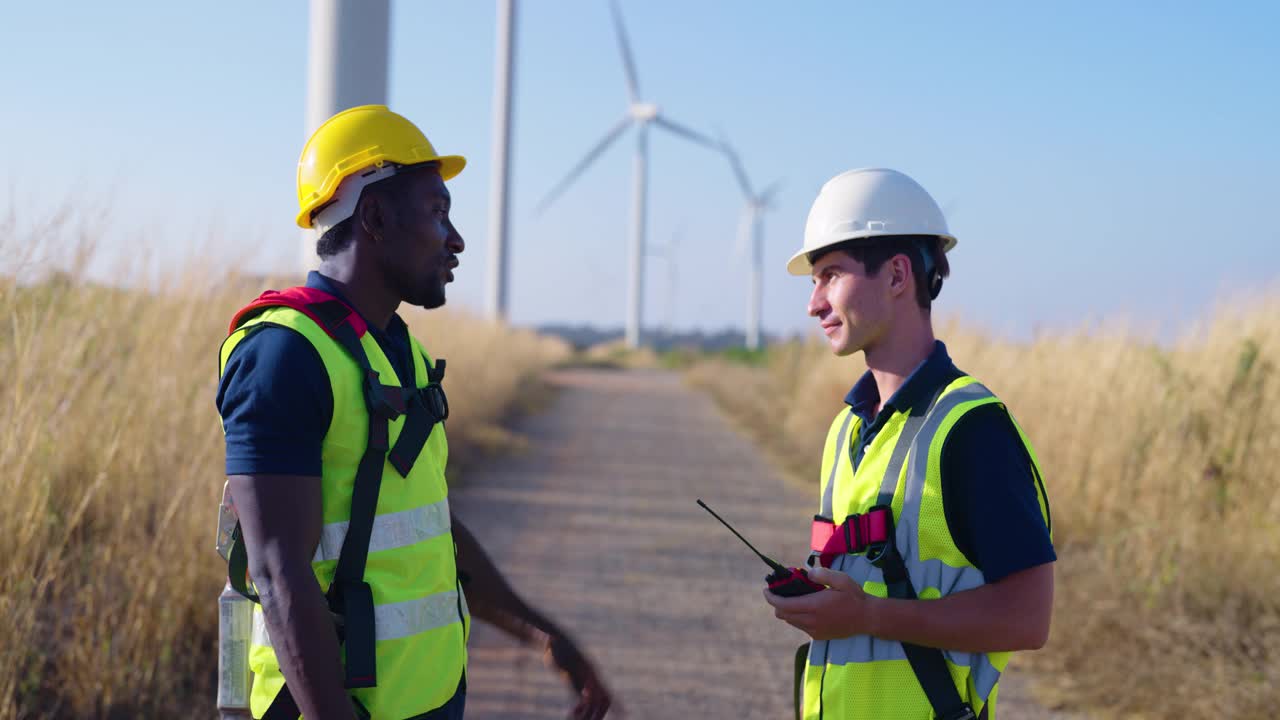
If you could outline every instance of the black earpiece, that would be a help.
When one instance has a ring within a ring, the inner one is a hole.
[[[930,242],[919,242],[917,246],[920,252],[930,298],[932,300],[937,298],[943,285],[943,278],[934,261],[933,250]]]

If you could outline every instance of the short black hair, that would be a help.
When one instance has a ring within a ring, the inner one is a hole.
[[[350,245],[353,239],[353,223],[354,217],[348,217],[333,226],[318,239],[316,245],[316,251],[318,256],[323,259],[329,258],[342,252]]]
[[[936,236],[926,235],[901,235],[853,239],[812,252],[808,257],[811,265],[832,252],[842,252],[863,265],[868,275],[875,276],[883,265],[891,258],[901,254],[909,259],[915,281],[917,305],[928,311],[941,288],[943,278],[948,277],[950,273],[949,263],[943,249],[943,239]]]

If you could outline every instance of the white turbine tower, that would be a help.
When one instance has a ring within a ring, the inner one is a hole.
[[[358,105],[386,103],[390,13],[389,0],[311,0],[310,9],[308,64],[308,86],[304,138],[308,137],[327,119],[338,112]],[[313,231],[305,230],[300,232],[303,270],[316,269],[319,261],[315,251],[316,238]]]
[[[508,234],[510,173],[509,168],[509,154],[511,142],[512,96],[514,76],[514,44],[516,20],[516,0],[497,0],[497,25],[492,142],[493,152],[493,173],[491,179],[490,205],[488,285],[487,289],[486,312],[491,319],[506,320],[508,299]]]
[[[720,146],[706,137],[668,119],[656,104],[641,100],[637,77],[628,39],[617,4],[615,0],[610,5],[625,72],[628,94],[628,106],[624,115],[579,162],[558,185],[553,188],[539,205],[539,211],[546,208],[610,145],[630,126],[636,126],[636,147],[633,172],[633,202],[629,251],[630,276],[628,285],[626,339],[627,346],[633,348],[639,347],[642,318],[643,284],[645,257],[648,131],[650,125],[655,125],[683,138],[718,151]]]
[[[763,252],[762,216],[764,212],[772,207],[772,199],[781,182],[777,180],[758,194],[754,192],[737,154],[727,142],[722,141],[721,146],[729,160],[744,197],[746,204],[739,226],[738,252],[748,251],[750,255],[750,268],[747,316],[745,331],[745,346],[753,351],[760,347],[760,336],[762,301]]]

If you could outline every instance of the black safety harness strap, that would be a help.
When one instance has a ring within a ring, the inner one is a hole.
[[[797,647],[794,656],[793,691],[793,703],[795,720],[802,720],[803,704],[803,687],[805,670],[808,664],[808,657],[810,649],[810,643],[805,643]]]
[[[346,320],[354,312],[338,300],[308,304],[307,309],[358,365],[363,375],[363,391],[369,418],[366,449],[359,462],[353,486],[348,527],[326,598],[334,619],[339,642],[345,645],[345,688],[376,687],[376,628],[372,589],[363,578],[375,519],[385,462],[389,461],[400,475],[407,478],[436,424],[448,418],[448,405],[441,385],[446,361],[437,359],[434,369],[427,363],[428,384],[423,389],[383,385],[377,372],[372,367],[355,328]],[[234,589],[256,603],[261,599],[247,587],[247,557],[238,522],[233,532],[228,562],[229,578]],[[286,684],[278,693],[261,720],[296,720],[301,713]],[[405,421],[394,448],[389,443],[389,423],[404,414]],[[370,715],[355,698],[351,699],[360,718]]]
[[[907,659],[938,720],[973,720],[977,717],[970,705],[960,697],[941,649],[901,642]],[[892,510],[884,515],[888,524],[886,541],[881,547],[868,550],[867,559],[882,572],[888,597],[896,599],[918,599],[898,545]],[[898,445],[906,451],[895,452],[884,477],[877,501],[878,506],[891,508],[902,466],[917,436],[944,389],[945,385],[937,391],[926,408],[912,412],[905,422]]]
[[[938,720],[973,720],[977,717],[971,706],[960,697],[942,651],[937,648],[928,647],[902,642],[902,646],[907,659]],[[882,570],[888,597],[898,599],[918,599],[910,580],[905,563],[896,545],[896,541],[891,539],[889,546],[872,562]]]
[[[387,459],[402,477],[407,477],[436,424],[448,417],[448,403],[441,385],[445,370],[445,360],[436,360],[435,368],[427,365],[428,385],[407,395],[405,402],[407,406],[406,419],[395,445],[391,449]]]
[[[333,330],[333,336],[362,369],[365,400],[369,413],[366,449],[359,463],[354,483],[348,527],[328,595],[330,609],[344,620],[346,688],[372,687],[376,685],[374,605],[371,588],[363,577],[382,479],[382,471],[389,445],[389,421],[399,414],[382,387],[354,330],[348,323]]]

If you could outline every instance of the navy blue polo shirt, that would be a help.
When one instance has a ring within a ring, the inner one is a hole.
[[[262,474],[321,475],[322,442],[333,413],[332,389],[322,359],[310,341],[292,329],[270,325],[259,325],[233,349],[220,382],[216,400],[226,435],[226,475]],[[402,386],[414,383],[412,348],[406,324],[394,313],[385,330],[369,325],[369,331],[392,364]],[[348,303],[332,280],[314,271],[307,276],[306,287],[322,290]]]
[[[1041,514],[1036,488],[1044,488],[1008,412],[998,404],[987,404],[969,411],[958,420],[946,438],[941,453],[941,481],[945,516],[957,547],[972,564],[983,572],[986,582],[995,582],[1017,572],[1056,560],[1056,554]],[[933,350],[873,418],[872,414],[881,399],[873,373],[866,371],[844,399],[861,422],[858,433],[850,447],[850,457],[856,469],[871,441],[895,411],[924,410],[947,384],[964,375],[952,362],[943,343],[938,341]]]

